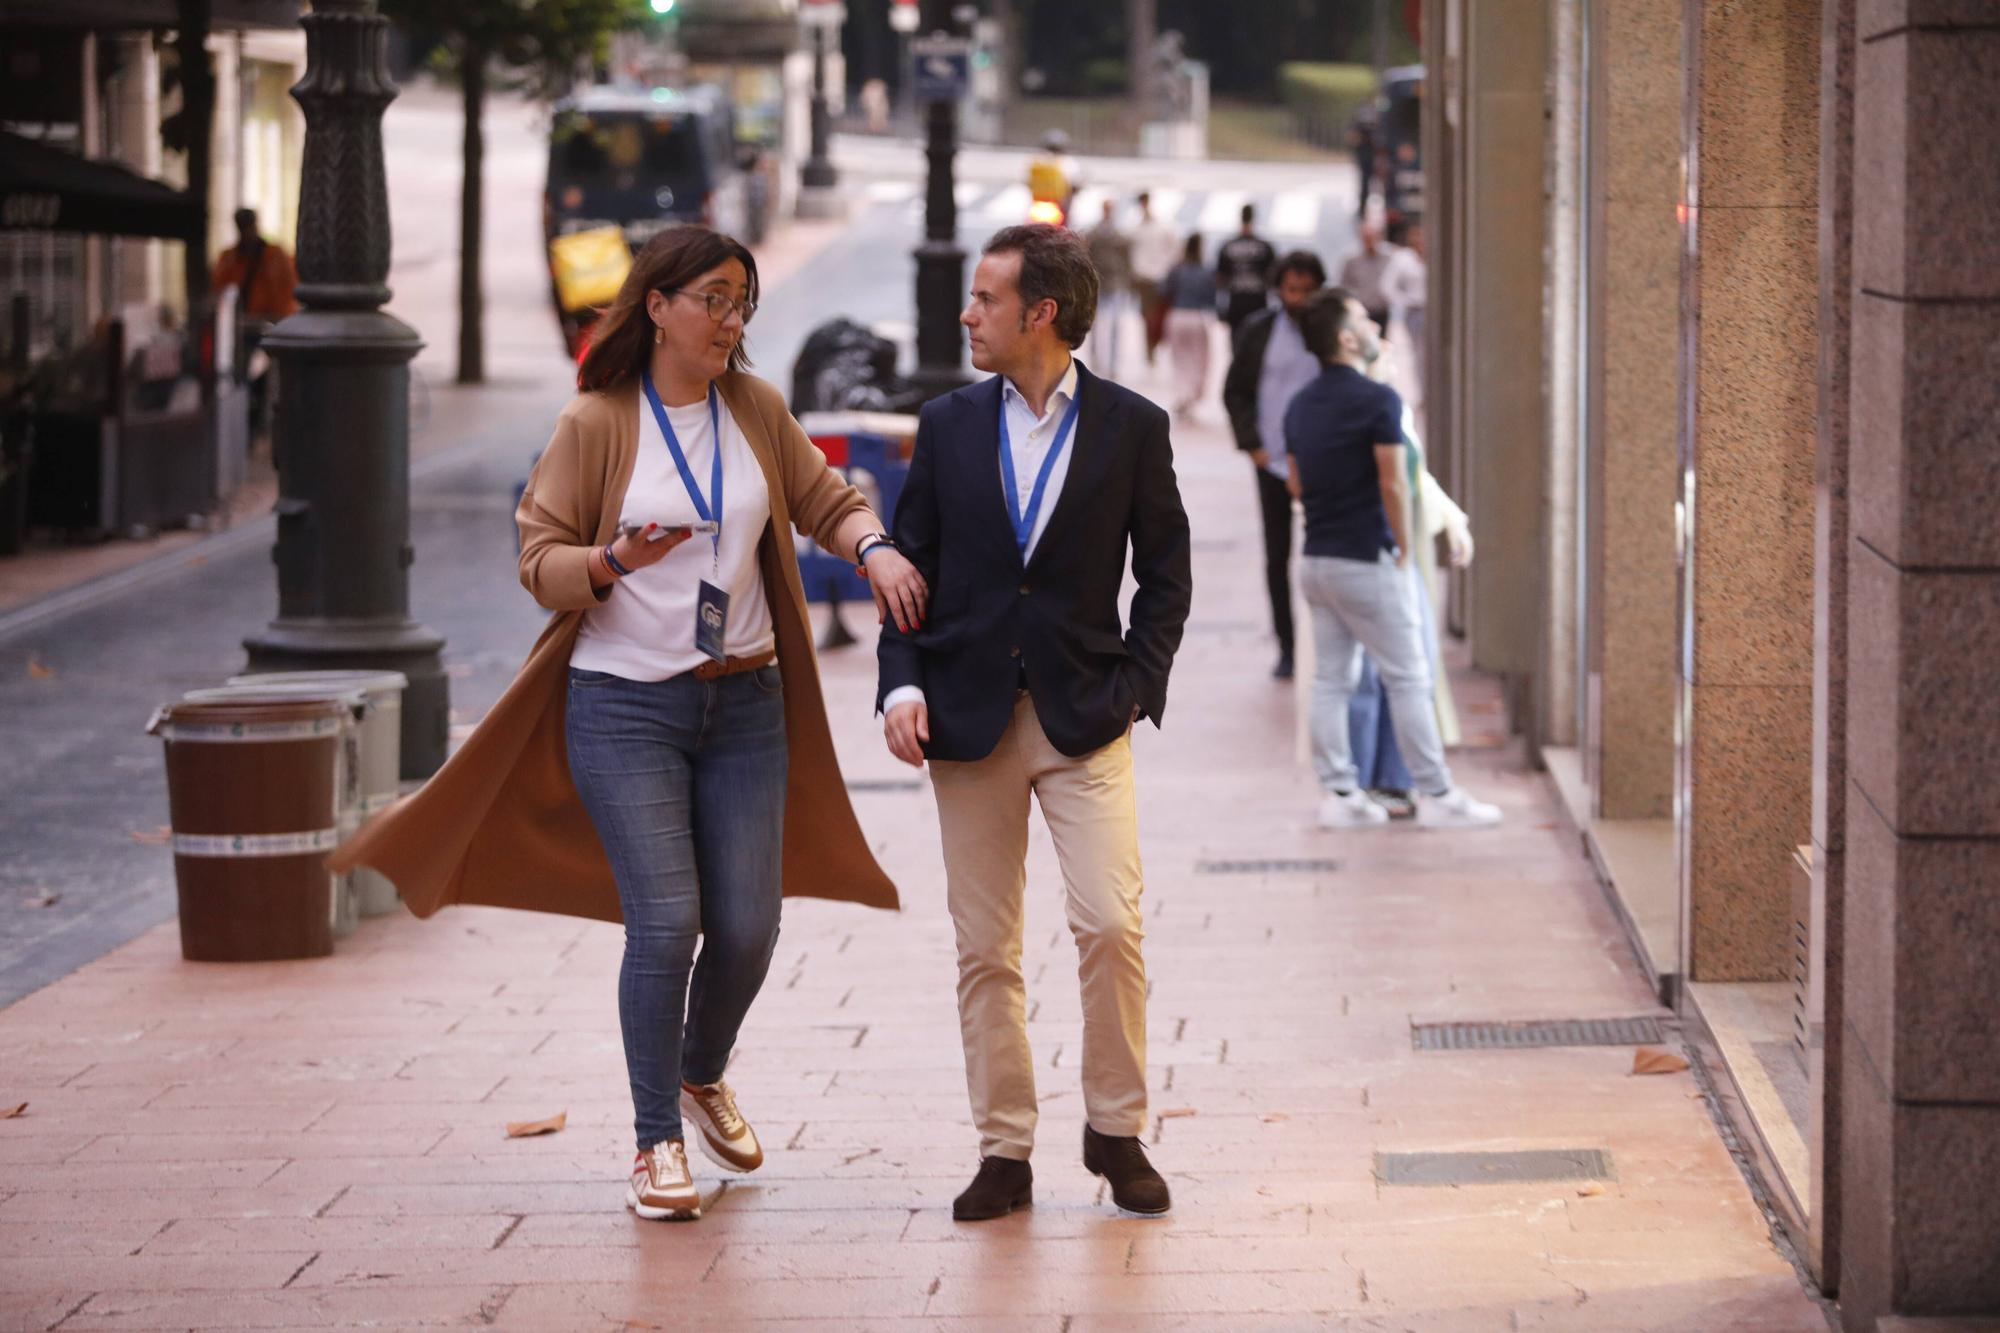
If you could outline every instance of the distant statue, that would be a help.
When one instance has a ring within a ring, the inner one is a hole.
[[[1159,34],[1154,44],[1154,119],[1175,121],[1188,119],[1193,114],[1193,89],[1185,52],[1185,39],[1178,30],[1169,30]]]

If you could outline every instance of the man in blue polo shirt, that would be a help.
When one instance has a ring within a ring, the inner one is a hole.
[[[1499,823],[1501,811],[1453,786],[1434,714],[1431,673],[1410,562],[1408,482],[1400,396],[1364,373],[1380,355],[1379,331],[1354,293],[1338,286],[1314,295],[1300,319],[1306,345],[1326,368],[1296,395],[1285,415],[1284,432],[1293,492],[1304,502],[1306,527],[1300,582],[1311,613],[1317,660],[1311,715],[1315,769],[1323,793],[1318,822],[1327,829],[1385,824],[1388,813],[1360,790],[1348,735],[1348,702],[1358,682],[1363,648],[1373,656],[1383,680],[1397,738],[1416,786],[1418,825],[1471,828]]]

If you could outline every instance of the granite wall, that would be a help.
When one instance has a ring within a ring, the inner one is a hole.
[[[1982,0],[1860,0],[1855,61],[1845,791],[1844,1033],[1840,1146],[1842,1314],[1848,1330],[1874,1330],[1880,1317],[2000,1314],[2000,781],[2000,283],[2000,14]]]
[[[1678,343],[1680,156],[1679,126],[1683,89],[1683,25],[1680,7],[1651,0],[1597,0],[1592,17],[1592,222],[1589,329],[1594,401],[1589,417],[1589,646],[1592,705],[1587,759],[1600,818],[1666,818],[1672,813],[1675,593],[1673,502],[1677,467],[1675,354]]]
[[[1780,980],[1786,976],[1791,917],[1788,875],[1795,848],[1809,839],[1811,803],[1814,467],[1818,380],[1819,4],[1805,0],[1686,0],[1688,59],[1683,134],[1689,169],[1682,197],[1680,482],[1683,554],[1677,620],[1684,975],[1695,981]]]

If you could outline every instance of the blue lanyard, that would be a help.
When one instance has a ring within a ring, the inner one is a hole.
[[[717,392],[712,381],[709,386],[707,398],[712,430],[711,490],[713,497],[713,513],[698,486],[650,375],[650,370],[641,372],[644,392],[664,440],[700,518],[718,524],[711,538],[718,568],[724,483]]]
[[[1040,468],[1026,510],[1021,509],[1007,418],[1006,387],[1003,382],[999,423],[1000,450],[1004,490],[1020,553],[1025,557],[1045,495],[1046,488],[1066,439],[1073,430],[1080,404],[1080,392],[1075,393]]]

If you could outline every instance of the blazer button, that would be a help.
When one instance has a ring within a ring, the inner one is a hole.
[[[1010,656],[1016,658],[1021,657],[1021,650],[1017,645],[1010,650]]]
[[[1019,588],[1020,595],[1025,596],[1029,595],[1031,590],[1029,585],[1023,583]]]

